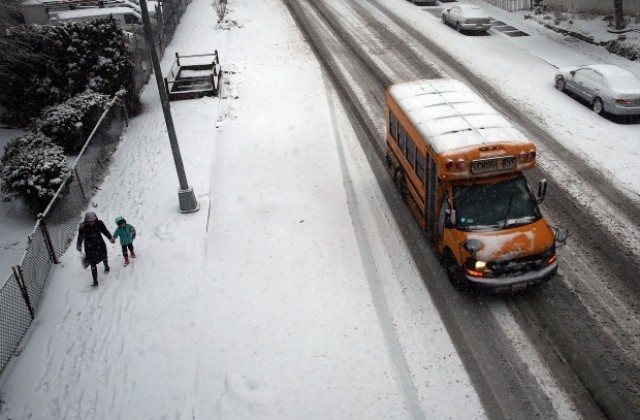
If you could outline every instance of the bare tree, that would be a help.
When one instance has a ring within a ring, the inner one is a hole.
[[[623,29],[625,26],[623,8],[623,0],[613,0],[614,6],[615,28],[616,29]]]
[[[223,22],[223,21],[227,13],[227,0],[213,0],[212,5],[214,8],[218,17],[218,23]]]
[[[31,53],[30,43],[38,41],[34,37],[33,32],[28,30],[23,24],[24,22],[20,10],[21,4],[24,0],[0,0],[0,52],[0,81],[15,76],[16,68],[23,69],[25,64],[29,64],[37,62],[42,57]],[[0,90],[0,99],[2,99],[3,90]]]

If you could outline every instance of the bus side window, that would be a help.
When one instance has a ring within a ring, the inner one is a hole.
[[[397,119],[394,114],[390,112],[389,115],[389,131],[392,137],[397,141]]]
[[[424,184],[425,186],[425,157],[419,152],[417,153],[416,154],[416,162],[415,171],[419,178],[423,186]]]
[[[415,165],[416,147],[414,143],[411,138],[407,135],[407,158],[411,167],[415,169]]]
[[[399,125],[398,128],[398,144],[403,154],[406,154],[406,138],[407,140],[406,132],[402,126],[403,125]]]

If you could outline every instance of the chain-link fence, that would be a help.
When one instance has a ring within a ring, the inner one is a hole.
[[[81,214],[86,208],[105,176],[115,149],[121,137],[123,128],[129,122],[123,94],[115,97],[104,112],[73,165],[71,174],[66,178],[47,208],[38,218],[33,232],[29,237],[27,248],[19,265],[14,267],[6,283],[0,287],[0,373],[14,353],[32,321],[52,265],[58,262],[59,257],[67,250],[77,232]]]

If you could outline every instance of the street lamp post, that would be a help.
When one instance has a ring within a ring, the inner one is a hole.
[[[179,181],[180,189],[178,193],[179,198],[180,212],[185,213],[195,212],[199,210],[199,206],[192,188],[189,187],[186,176],[172,118],[168,96],[162,78],[162,74],[159,59],[156,48],[147,6],[146,0],[139,0],[140,7],[143,20],[143,25],[145,34],[149,47],[153,69],[158,86],[159,93],[170,143]]]

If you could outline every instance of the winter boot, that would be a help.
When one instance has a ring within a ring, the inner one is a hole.
[[[104,272],[106,274],[110,272],[110,267],[106,259],[104,261],[104,267],[105,265]]]
[[[137,256],[134,249],[131,249],[131,256],[132,258],[136,258]]]
[[[128,255],[125,255],[124,257],[125,263],[124,261],[124,266],[125,266],[129,265],[130,261],[129,260]]]
[[[93,266],[92,264],[91,269],[93,280],[92,286],[95,287],[96,287],[100,284],[98,284],[97,275],[97,268],[94,264]]]

